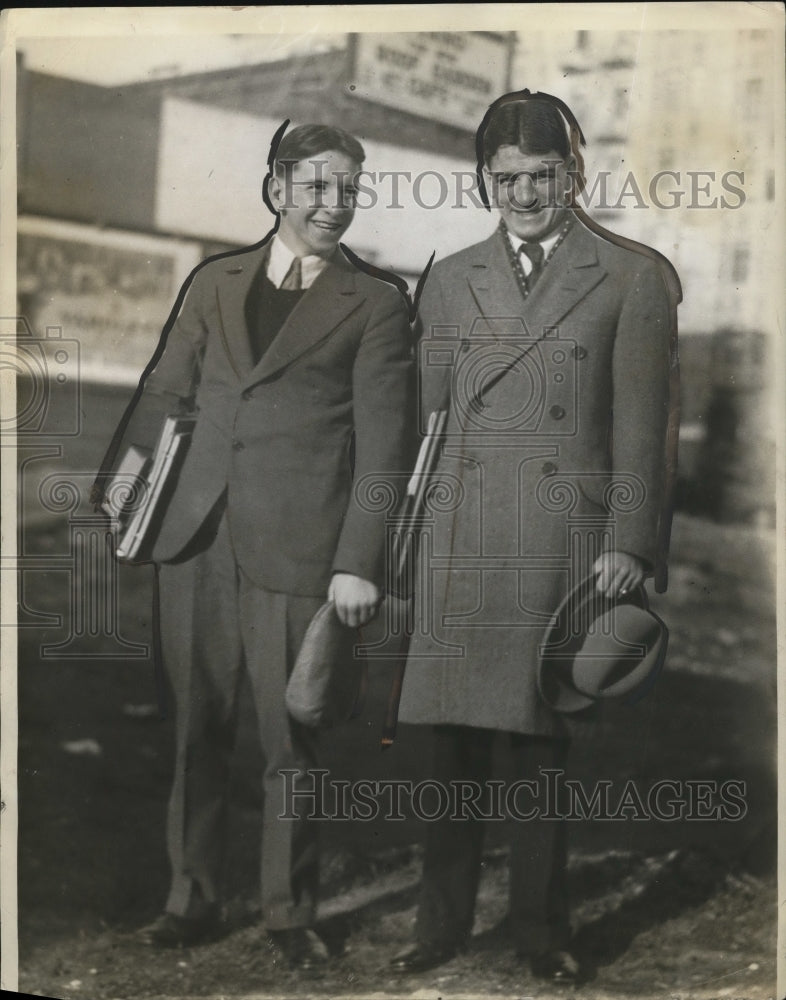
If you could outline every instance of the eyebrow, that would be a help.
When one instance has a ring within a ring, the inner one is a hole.
[[[556,174],[557,165],[552,164],[529,170],[501,171],[490,171],[492,177],[500,180],[505,179],[517,178],[521,176],[536,176],[543,175],[552,176]]]
[[[303,180],[293,180],[290,182],[292,186],[304,186],[316,184],[327,184],[331,178],[336,175],[329,175],[326,177],[319,177]],[[351,181],[344,185],[346,187],[356,187],[355,181]]]

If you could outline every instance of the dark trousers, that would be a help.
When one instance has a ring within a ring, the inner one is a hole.
[[[535,818],[528,820],[514,819],[510,857],[509,920],[514,943],[521,953],[533,953],[566,946],[569,936],[568,908],[565,884],[566,850],[566,825],[564,820]],[[428,826],[421,893],[416,924],[416,937],[426,944],[442,945],[463,944],[471,933],[481,865],[485,821],[481,818],[456,819],[447,814]],[[433,777],[448,786],[453,782],[466,779],[484,785],[492,775],[492,751],[496,731],[462,726],[436,726]],[[568,741],[510,733],[515,779],[540,779],[539,769],[564,769]],[[490,812],[489,796],[484,794],[477,803],[482,815]],[[535,802],[529,797],[516,805],[523,815]]]
[[[260,739],[266,760],[261,848],[261,897],[264,920],[270,929],[305,926],[313,921],[318,883],[317,825],[306,818],[314,806],[313,798],[293,796],[294,802],[285,802],[284,768],[297,770],[293,788],[309,791],[314,787],[308,771],[316,765],[315,733],[290,719],[283,702],[286,683],[307,627],[323,599],[268,592],[253,585],[238,569],[225,513],[218,512],[198,543],[179,563],[162,565],[159,572],[161,648],[175,698],[176,753],[175,774],[168,812],[167,837],[172,879],[166,911],[184,916],[197,916],[219,900],[224,854],[229,767],[235,740],[241,672],[247,670],[255,704]],[[279,819],[286,810],[298,814],[296,819]]]

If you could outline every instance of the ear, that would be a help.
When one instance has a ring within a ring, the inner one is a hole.
[[[487,164],[484,164],[482,168],[482,172],[485,183],[488,188],[491,183],[492,178],[492,174]]]
[[[485,186],[488,203],[488,208],[497,207],[497,201],[492,172],[486,163],[482,168],[482,173],[483,181]]]
[[[278,176],[274,173],[270,175],[267,184],[267,192],[269,201],[275,212],[282,212],[283,194],[283,186]]]
[[[577,192],[581,190],[581,180],[579,174],[578,160],[572,152],[564,161],[566,174],[564,193],[568,197],[566,204],[572,204]]]

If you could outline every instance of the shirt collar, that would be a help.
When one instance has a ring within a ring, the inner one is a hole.
[[[296,255],[286,245],[277,233],[272,239],[267,271],[267,277],[276,288],[280,287]],[[319,275],[330,263],[330,259],[314,254],[301,257],[302,275],[302,288],[306,289],[310,287]]]
[[[558,227],[550,236],[538,241],[543,249],[544,253],[544,260],[548,255],[562,234],[562,227]],[[514,234],[506,226],[506,234],[515,253],[518,254],[520,248],[523,243],[533,241],[526,241]]]

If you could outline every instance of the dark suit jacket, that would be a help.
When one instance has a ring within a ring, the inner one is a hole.
[[[324,595],[333,570],[351,573],[380,584],[383,579],[386,512],[363,495],[371,480],[404,472],[408,459],[407,430],[412,418],[410,340],[406,305],[398,291],[352,266],[340,252],[307,290],[260,361],[253,365],[244,305],[251,282],[270,252],[268,244],[207,263],[196,273],[158,364],[149,376],[125,432],[119,454],[131,443],[152,447],[166,413],[194,410],[198,416],[193,440],[154,549],[153,561],[172,561],[184,550],[225,490],[231,532],[241,567],[258,585],[271,590],[300,595]],[[354,477],[350,464],[350,443],[354,435]]]
[[[605,545],[634,554],[652,569],[656,558],[665,479],[672,306],[663,268],[645,248],[622,247],[594,233],[577,220],[526,300],[522,297],[500,232],[436,264],[426,283],[420,309],[423,337],[420,350],[425,414],[443,403],[446,384],[452,384],[452,400],[440,473],[457,500],[434,515],[431,565],[424,572],[423,612],[411,644],[400,714],[401,721],[473,725],[534,734],[551,734],[556,720],[537,694],[536,671],[544,630],[557,605],[576,582],[571,576],[592,569],[584,528],[611,532]],[[483,396],[480,407],[470,401],[485,379],[508,364],[508,370]]]

